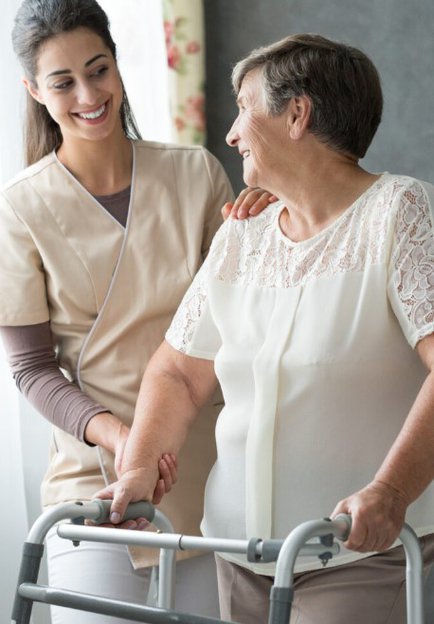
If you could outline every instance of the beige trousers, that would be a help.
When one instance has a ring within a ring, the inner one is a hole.
[[[294,580],[294,600],[289,624],[406,624],[405,589],[405,555],[402,547],[398,547],[385,552],[346,565],[310,572],[296,574]],[[268,620],[268,606],[270,589],[273,583],[273,578],[255,574],[241,567],[228,562],[216,555],[221,616],[223,620],[229,620],[243,624],[266,624]],[[434,534],[420,539],[425,565],[426,574],[434,560]]]

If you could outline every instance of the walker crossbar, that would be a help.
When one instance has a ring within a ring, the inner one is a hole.
[[[208,617],[182,613],[172,610],[149,607],[142,605],[134,604],[79,592],[75,592],[29,583],[24,583],[19,588],[19,593],[24,599],[89,612],[120,617],[137,622],[145,622],[149,624],[167,624],[173,622],[179,624],[234,624]]]
[[[134,531],[123,529],[113,530],[109,528],[95,527],[75,526],[71,524],[63,524],[58,527],[57,532],[60,537],[75,542],[86,541],[121,544],[177,550],[196,550],[208,552],[221,552],[246,555],[251,552],[251,560],[258,562],[277,561],[284,540],[262,540],[254,538],[250,540],[241,540],[226,538],[208,538],[178,534],[165,534]],[[339,553],[339,545],[335,543],[329,547],[319,544],[304,544],[299,554],[305,556],[321,556],[325,552],[335,554]],[[273,542],[270,549],[269,542]],[[279,541],[279,548],[275,545]]]

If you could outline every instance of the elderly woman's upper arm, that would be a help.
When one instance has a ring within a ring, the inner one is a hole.
[[[434,333],[426,336],[419,341],[416,346],[416,349],[422,361],[426,367],[430,372],[434,372]]]
[[[207,401],[214,391],[217,385],[217,380],[214,369],[214,361],[212,360],[194,357],[186,354],[174,348],[165,340],[156,351],[150,361],[145,375],[159,376],[163,375],[170,378],[177,382],[182,382],[188,389],[194,403],[199,407]]]

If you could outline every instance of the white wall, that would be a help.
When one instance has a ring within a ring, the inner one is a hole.
[[[134,114],[143,137],[149,140],[171,141],[171,128],[169,112],[168,78],[165,45],[162,24],[163,19],[162,4],[159,0],[98,0],[110,19],[112,36],[117,46],[118,64]]]
[[[0,351],[0,490],[2,494],[2,512],[0,516],[0,533],[2,540],[0,562],[0,622],[9,622],[22,547],[28,528],[28,506],[25,493],[24,464],[22,457],[20,410],[20,402],[7,367]],[[18,0],[8,0],[2,7],[2,19],[0,23],[2,94],[0,101],[0,181],[3,182],[16,173],[22,166],[22,132],[21,128],[22,92],[19,86],[20,72],[9,43],[14,14],[18,5]],[[33,441],[35,448],[44,447],[44,435],[42,435],[42,445],[39,435]],[[36,456],[32,463],[36,470]]]

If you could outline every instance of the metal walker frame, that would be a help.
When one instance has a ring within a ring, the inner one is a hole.
[[[178,612],[174,608],[175,550],[197,550],[244,554],[249,561],[264,562],[276,561],[276,574],[270,594],[270,610],[268,624],[288,624],[291,612],[295,561],[299,555],[316,555],[326,564],[329,559],[339,552],[339,545],[334,539],[345,541],[351,529],[351,518],[343,514],[332,520],[326,519],[306,522],[296,527],[285,540],[265,540],[259,539],[241,540],[199,537],[175,534],[169,520],[149,503],[143,502],[130,504],[124,519],[145,517],[158,529],[158,533],[145,532],[84,525],[86,519],[98,524],[108,523],[111,501],[94,500],[90,502],[64,503],[50,509],[42,514],[33,525],[24,544],[23,553],[12,615],[11,624],[29,624],[34,601],[38,602],[108,615],[150,624],[234,624],[229,622],[208,617]],[[141,546],[160,548],[158,601],[156,608],[37,584],[40,565],[44,549],[43,543],[50,528],[58,522],[68,519],[72,522],[59,524],[57,531],[59,537],[71,540],[77,546],[81,540]],[[407,624],[424,624],[423,605],[423,561],[418,539],[412,528],[405,524],[400,535],[406,556],[406,574]],[[305,543],[315,537],[320,537],[318,544]]]

